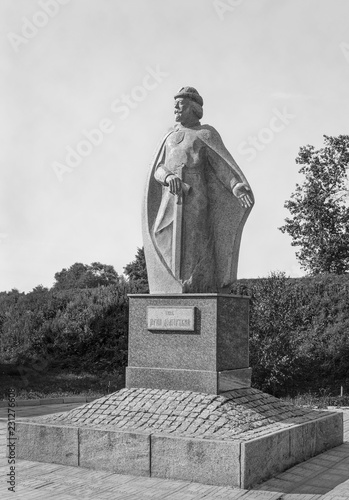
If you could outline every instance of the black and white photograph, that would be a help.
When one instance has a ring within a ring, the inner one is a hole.
[[[0,131],[2,139],[0,175],[0,499],[187,500],[349,500],[349,0],[0,0]]]

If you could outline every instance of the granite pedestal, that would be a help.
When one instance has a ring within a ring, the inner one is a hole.
[[[220,294],[146,294],[142,295],[130,295],[129,334],[129,351],[128,366],[126,370],[126,388],[137,387],[180,390],[186,390],[216,394],[240,388],[247,388],[251,386],[251,371],[249,364],[248,331],[249,299],[245,297]]]

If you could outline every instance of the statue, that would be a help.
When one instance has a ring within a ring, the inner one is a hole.
[[[149,283],[151,293],[220,293],[229,292],[229,287],[236,279],[238,258],[242,229],[254,203],[252,191],[244,175],[224,145],[220,136],[214,128],[208,125],[201,125],[203,99],[194,87],[183,87],[175,96],[175,114],[176,126],[165,136],[156,152],[148,178],[143,210],[143,236]]]

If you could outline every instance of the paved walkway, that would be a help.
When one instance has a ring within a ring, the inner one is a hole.
[[[5,454],[7,408],[0,408],[0,476],[0,500],[16,499],[25,500],[85,500],[145,500],[149,499],[170,500],[239,500],[349,500],[349,410],[344,410],[345,440],[344,444],[296,466],[251,490],[242,490],[233,488],[202,485],[197,483],[122,475],[73,467],[20,460],[16,461],[16,493],[8,492],[6,483],[10,469]],[[33,416],[70,410],[82,403],[16,408],[16,417]]]

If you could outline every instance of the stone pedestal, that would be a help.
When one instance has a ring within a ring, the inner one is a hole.
[[[248,331],[249,299],[245,297],[220,294],[142,294],[130,295],[129,332],[129,358],[126,373],[126,388],[146,388],[180,390],[216,394],[236,389],[247,388],[251,386],[251,370],[249,366]]]
[[[252,388],[235,390],[219,395],[212,395],[189,391],[134,388],[124,389],[64,413],[16,420],[16,458],[82,467],[114,473],[199,482],[213,485],[249,488],[298,463],[308,459],[343,442],[343,427],[342,414],[297,407]]]

